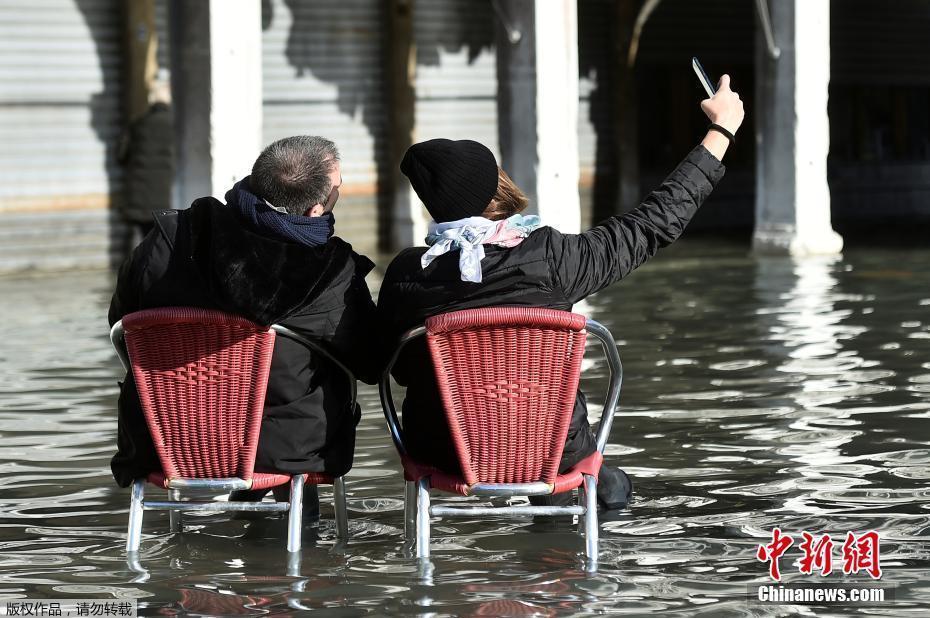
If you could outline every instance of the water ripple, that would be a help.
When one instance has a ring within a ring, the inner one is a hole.
[[[185,534],[168,535],[166,515],[148,511],[139,562],[127,563],[123,551],[128,493],[113,486],[107,465],[114,445],[117,361],[109,348],[104,321],[111,279],[94,273],[35,279],[0,279],[0,312],[11,318],[0,323],[0,489],[0,592],[3,596],[139,598],[147,613],[281,615],[311,610],[324,615],[587,615],[605,613],[689,615],[752,615],[745,601],[747,585],[767,582],[766,567],[754,558],[757,544],[770,541],[773,526],[797,537],[803,530],[843,537],[847,531],[880,530],[885,583],[897,586],[895,610],[870,608],[878,616],[930,610],[930,588],[925,583],[930,507],[930,345],[929,251],[850,253],[840,259],[749,259],[743,249],[695,244],[647,264],[637,276],[594,297],[581,308],[613,330],[624,361],[626,381],[605,460],[631,473],[637,495],[629,510],[602,514],[600,570],[594,576],[581,570],[583,543],[571,521],[486,519],[438,521],[433,527],[433,561],[418,565],[403,539],[401,467],[385,431],[375,388],[360,388],[363,411],[355,466],[348,481],[351,542],[337,544],[329,489],[323,489],[323,520],[306,528],[300,560],[289,564],[284,548],[285,518],[243,521],[220,514],[188,517]],[[583,386],[592,393],[604,391],[606,372],[600,352],[585,359]],[[808,581],[783,561],[791,581]]]

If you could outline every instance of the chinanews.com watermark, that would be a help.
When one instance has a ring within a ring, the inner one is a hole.
[[[865,606],[885,603],[894,601],[894,589],[890,587],[864,584],[843,584],[827,586],[816,584],[804,584],[776,585],[765,584],[751,586],[748,595],[758,604],[810,604],[814,605],[843,604]]]
[[[773,583],[750,585],[747,594],[749,601],[758,604],[794,604],[867,606],[894,602],[894,586],[879,584],[883,573],[881,566],[881,539],[878,532],[871,530],[860,533],[849,531],[835,542],[830,534],[815,535],[805,531],[800,533],[800,542],[795,545],[796,538],[784,533],[778,528],[773,528],[770,542],[757,546],[756,559],[768,565],[768,574]],[[799,555],[791,564],[799,573],[812,577],[816,581],[782,583],[782,558],[788,559]],[[861,577],[863,581],[848,581],[848,577]],[[834,554],[839,554],[839,560],[834,565]],[[834,581],[835,577],[844,577],[845,581]],[[788,552],[794,546],[796,551]]]

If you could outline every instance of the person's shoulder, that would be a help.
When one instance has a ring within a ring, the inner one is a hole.
[[[217,210],[229,211],[230,209],[224,204],[214,197],[210,196],[205,196],[193,200],[189,207],[174,211],[177,212],[190,212],[188,213],[203,212]]]
[[[179,230],[183,228],[190,220],[190,225],[199,226],[210,220],[215,212],[226,210],[225,206],[215,198],[209,196],[196,199],[187,208],[179,209],[165,209],[152,212],[154,221],[164,240],[173,247]]]
[[[421,258],[428,248],[424,247],[410,247],[400,251],[391,261],[388,266],[385,275],[385,280],[399,280],[408,279],[422,274]]]
[[[547,225],[543,225],[531,232],[523,242],[528,242],[532,243],[537,242],[547,242],[554,236],[562,235],[557,229]]]
[[[561,245],[563,241],[569,240],[580,236],[580,234],[563,232],[554,227],[546,225],[539,228],[530,234],[524,243],[528,242],[532,245],[537,245],[548,250]]]
[[[407,261],[415,261],[418,263],[423,254],[429,249],[423,246],[416,246],[414,247],[410,247],[402,250],[392,259],[392,264],[396,262],[400,264]]]
[[[186,220],[190,221],[192,226],[199,227],[205,225],[212,225],[212,222],[218,219],[222,220],[235,218],[230,209],[217,199],[211,196],[207,196],[193,200],[190,205],[185,208],[161,211],[169,218],[173,216],[180,222]],[[172,215],[169,213],[177,213]]]
[[[343,274],[350,275],[364,279],[375,266],[374,262],[366,255],[356,252],[350,243],[342,238],[334,235],[330,237],[323,247],[324,252],[330,255],[332,261],[340,263]]]
[[[412,264],[419,266],[422,255],[427,251],[427,247],[410,247],[400,251],[393,257],[388,266],[388,270],[395,269],[402,269]]]
[[[358,252],[353,248],[352,244],[339,236],[333,235],[328,239],[323,247],[328,250],[344,256],[346,260],[363,263],[368,262],[373,263],[367,256]]]
[[[559,257],[565,236],[573,236],[569,234],[564,234],[554,227],[543,225],[529,233],[519,244],[512,248],[503,250],[511,253],[509,258],[512,263],[525,262],[535,262],[542,261],[549,262]]]
[[[179,221],[187,214],[187,209],[183,210],[171,209],[165,209],[152,211],[152,215],[155,222],[161,226],[177,226]]]
[[[174,209],[164,209],[162,210],[156,210],[151,212],[152,220],[154,224],[139,247],[145,251],[151,251],[159,245],[166,244],[173,249],[175,239],[183,217],[182,212]]]
[[[552,227],[544,225],[530,232],[526,238],[518,245],[514,249],[521,253],[534,256],[538,259],[548,255],[551,251],[551,247],[558,242],[562,235],[558,230]]]

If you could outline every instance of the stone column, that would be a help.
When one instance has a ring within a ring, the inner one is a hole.
[[[769,57],[761,32],[756,35],[756,110],[748,110],[756,119],[757,163],[756,198],[756,217],[753,245],[755,252],[800,255],[839,253],[842,248],[842,239],[831,227],[830,196],[826,173],[826,160],[829,148],[829,122],[827,112],[827,101],[830,72],[830,0],[786,0],[770,3],[775,40],[782,53],[777,60]]]
[[[426,234],[427,222],[420,202],[405,176],[400,171],[400,164],[406,151],[414,143],[415,119],[415,102],[416,50],[413,38],[413,13],[416,7],[415,0],[390,0],[388,8],[388,27],[386,69],[390,105],[389,148],[389,188],[392,198],[392,207],[389,213],[382,213],[390,219],[381,221],[380,246],[384,251],[395,251],[412,246],[423,245]]]
[[[630,62],[628,56],[636,15],[636,3],[632,0],[618,0],[615,10],[615,30],[617,37],[613,47],[614,91],[613,107],[617,173],[615,182],[617,183],[616,197],[617,201],[612,212],[597,214],[611,215],[630,211],[638,206],[643,196],[640,190],[640,182],[638,116],[638,99],[634,67]]]
[[[234,182],[247,175],[262,146],[262,76],[261,3],[257,0],[170,0],[170,17],[172,98],[174,107],[177,166],[175,207],[185,207],[198,197],[212,195],[221,199]]]
[[[578,79],[577,31],[577,3],[572,0],[498,0],[497,7],[496,45],[497,49],[499,142],[502,155],[501,165],[527,194],[532,204],[530,210],[541,215],[544,223],[565,232],[576,233],[580,227],[580,208],[578,190],[579,170],[577,131]]]

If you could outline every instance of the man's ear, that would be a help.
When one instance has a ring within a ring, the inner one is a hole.
[[[324,215],[324,206],[321,204],[316,204],[310,208],[305,212],[304,216],[313,217],[318,217]]]

